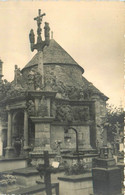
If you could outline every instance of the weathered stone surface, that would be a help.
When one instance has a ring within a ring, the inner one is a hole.
[[[59,180],[60,190],[62,195],[66,195],[70,194],[75,195],[84,195],[82,194],[88,195],[93,193],[92,181],[92,177],[91,174],[90,174],[84,173],[86,174],[75,176],[77,175],[67,176],[60,177],[58,178]]]
[[[121,194],[121,174],[120,169],[116,167],[111,167],[113,168],[94,168],[93,171],[93,189],[95,194],[110,195],[117,195]]]

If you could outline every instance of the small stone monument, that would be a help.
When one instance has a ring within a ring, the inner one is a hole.
[[[109,148],[105,146],[100,149],[100,153],[99,157],[94,159],[94,164],[96,167],[92,169],[93,183],[93,189],[94,195],[120,195],[121,193],[121,174],[120,170],[116,165],[115,159],[113,157],[111,148]]]

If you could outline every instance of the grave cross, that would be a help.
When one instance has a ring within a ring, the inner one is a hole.
[[[51,184],[51,174],[49,168],[50,164],[49,166],[49,156],[48,151],[44,151],[44,168],[45,170],[44,175],[44,179],[46,190],[46,194],[48,195],[52,195]]]
[[[51,173],[55,170],[50,166],[49,161],[49,156],[48,151],[44,151],[44,164],[39,164],[38,168],[36,169],[39,171],[41,178],[43,174],[44,176],[44,180],[46,191],[46,195],[52,195],[52,190],[51,177]],[[56,195],[59,195],[59,184],[57,184],[55,185]]]

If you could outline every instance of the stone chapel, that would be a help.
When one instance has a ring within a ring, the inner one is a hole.
[[[84,69],[59,45],[52,37],[50,40],[50,29],[49,24],[46,22],[43,30],[41,26],[44,14],[41,14],[41,9],[38,15],[35,19],[37,23],[37,40],[35,44],[35,36],[32,28],[30,32],[29,37],[32,51],[37,50],[37,52],[31,60],[26,64],[22,70],[15,64],[14,76],[14,80],[11,82],[2,79],[2,70],[3,62],[0,60],[0,119],[1,133],[3,145],[3,155],[7,158],[11,158],[22,155],[27,156],[29,152],[38,150],[37,149],[54,151],[56,146],[56,142],[60,142],[61,150],[73,150],[76,146],[76,135],[69,127],[75,128],[78,135],[78,147],[79,151],[96,149],[104,144],[104,139],[102,124],[105,118],[106,110],[106,102],[108,98],[84,77]],[[15,147],[15,142],[20,142],[22,152],[16,152]],[[66,128],[69,128],[67,133]],[[44,33],[44,39],[42,38]]]

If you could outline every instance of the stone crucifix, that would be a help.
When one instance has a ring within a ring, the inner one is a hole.
[[[50,38],[49,33],[50,29],[49,27],[49,23],[45,22],[44,32],[45,36],[45,40],[43,42],[41,35],[42,29],[41,27],[43,16],[45,16],[45,13],[41,14],[41,10],[39,8],[38,12],[38,16],[33,19],[37,21],[37,41],[35,45],[35,35],[33,29],[31,29],[29,36],[31,48],[31,51],[34,51],[36,49],[38,52],[38,71],[42,76],[42,85],[44,89],[44,75],[43,60],[43,51],[44,47],[49,45],[49,40],[50,42],[49,36]]]
[[[38,12],[39,15],[33,19],[37,21],[37,27],[38,25],[37,31],[37,35],[38,35],[37,39],[37,43],[42,43],[41,33],[42,31],[41,25],[43,16],[47,15],[45,13],[41,14],[41,9],[39,9]]]

